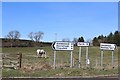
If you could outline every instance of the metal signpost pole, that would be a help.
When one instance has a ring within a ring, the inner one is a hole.
[[[112,52],[112,66],[114,69],[114,52],[116,45],[116,44],[103,43],[100,43],[100,49],[102,50],[101,53],[101,69],[102,67],[103,61],[102,63],[103,57],[103,50],[113,51]]]
[[[103,49],[101,52],[101,70],[103,66]]]
[[[56,67],[56,51],[54,51],[54,62],[53,69],[57,68]]]
[[[88,59],[88,47],[86,47],[86,67],[87,69]]]
[[[71,51],[70,56],[71,54],[70,59],[70,67],[72,67],[73,63],[72,65],[73,61],[72,63],[73,57],[72,53],[73,55],[72,51],[74,48],[73,43],[71,42],[65,42],[57,41],[52,43],[52,47],[54,51],[54,60],[53,67],[55,70],[56,64],[56,51],[59,51],[57,50],[62,51]]]
[[[72,68],[72,60],[73,54],[72,56],[72,52],[71,50],[71,54],[70,63],[70,68]]]
[[[90,63],[88,57],[88,46],[91,45],[87,42],[79,42],[78,41],[77,46],[80,46],[79,51],[79,69],[81,66],[81,54],[82,54],[81,50],[82,48],[80,47],[86,47],[86,62],[85,63],[87,68],[87,64],[89,64]]]
[[[79,69],[81,66],[81,52],[82,50],[81,49],[83,48],[79,47]]]
[[[112,66],[114,69],[114,51],[112,49]]]

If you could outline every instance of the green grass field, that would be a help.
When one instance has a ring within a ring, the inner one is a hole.
[[[22,65],[21,69],[15,70],[16,69],[4,68],[2,71],[2,76],[5,77],[67,77],[78,76],[76,77],[83,76],[81,77],[88,76],[102,76],[109,75],[107,76],[116,75],[118,74],[118,49],[115,50],[114,55],[114,70],[112,67],[112,62],[111,55],[112,57],[111,51],[104,51],[103,66],[104,70],[100,68],[100,51],[99,47],[89,47],[89,54],[90,64],[89,64],[87,69],[85,66],[85,54],[86,54],[84,46],[82,49],[82,57],[81,62],[82,60],[81,67],[82,68],[78,68],[78,55],[79,47],[75,47],[73,52],[74,64],[73,68],[70,68],[70,51],[57,51],[56,62],[56,69],[53,69],[53,51],[51,47],[52,46],[47,46],[49,47],[40,47],[40,49],[44,49],[47,53],[47,58],[38,58],[36,55],[36,49],[37,51],[38,47],[32,47],[14,48],[3,48],[2,51],[5,54],[13,55],[19,53],[17,52],[21,52],[22,54]],[[3,61],[5,61],[4,59]]]

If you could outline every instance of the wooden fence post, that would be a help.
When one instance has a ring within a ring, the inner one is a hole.
[[[18,51],[18,55],[19,63],[19,68],[21,68],[22,64],[21,66],[22,62],[22,53],[19,53]]]

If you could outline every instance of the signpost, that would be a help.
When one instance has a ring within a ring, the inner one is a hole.
[[[53,50],[58,50],[56,51],[61,50],[59,51],[63,50],[72,51],[74,46],[72,42],[67,42],[55,41],[57,42],[53,42],[52,46]]]
[[[54,63],[53,67],[55,70],[56,64],[56,51],[54,51]]]
[[[54,66],[53,64],[55,70],[56,62],[56,51],[71,51],[70,55],[71,53],[70,63],[71,61],[70,66],[71,68],[72,66],[72,60],[73,54],[72,56],[73,52],[72,52],[74,48],[74,46],[72,42],[67,42],[57,41],[52,43],[52,48],[54,51]]]
[[[100,43],[100,49],[103,50],[109,50],[114,51],[114,50],[116,46],[116,44],[112,44],[104,43]]]
[[[100,43],[101,55],[101,69],[103,66],[103,51],[108,50],[108,51],[112,51],[112,66],[114,69],[114,49],[115,51],[116,44],[103,43]]]
[[[80,47],[79,50],[79,69],[81,65],[81,60],[82,48],[81,47],[86,47],[86,66],[87,68],[88,60],[88,46],[91,45],[87,42],[78,42],[77,45],[78,46]]]
[[[77,46],[84,47],[88,47],[90,44],[87,42],[79,42],[78,41]]]

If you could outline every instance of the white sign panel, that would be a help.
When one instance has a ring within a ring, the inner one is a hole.
[[[53,50],[73,50],[74,46],[72,42],[66,42],[56,41],[58,42],[53,42],[52,45]]]
[[[112,44],[104,43],[100,43],[100,49],[103,50],[114,50],[116,46],[116,44]]]
[[[77,46],[81,46],[86,47],[90,45],[88,42],[79,42],[78,41]]]

